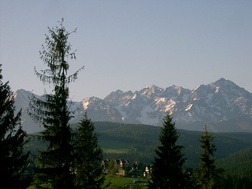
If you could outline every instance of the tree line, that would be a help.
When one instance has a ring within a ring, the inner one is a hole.
[[[34,95],[30,100],[30,106],[28,113],[34,120],[42,124],[45,129],[41,133],[40,140],[47,143],[46,149],[38,152],[38,156],[31,160],[30,152],[24,152],[24,146],[27,142],[27,133],[22,129],[21,120],[21,110],[16,111],[14,104],[14,97],[8,82],[3,82],[2,72],[0,63],[0,160],[0,173],[1,185],[5,186],[10,189],[26,188],[31,185],[35,188],[70,189],[91,189],[108,188],[110,185],[104,185],[105,177],[102,173],[101,162],[104,154],[98,144],[98,140],[95,132],[93,122],[88,117],[85,112],[75,131],[70,127],[70,121],[72,117],[72,113],[69,108],[69,85],[77,79],[78,74],[84,67],[69,75],[70,60],[76,59],[75,52],[68,40],[69,36],[76,31],[68,32],[63,25],[63,18],[55,28],[48,28],[48,34],[45,39],[45,44],[40,52],[40,57],[46,67],[44,70],[39,71],[35,68],[35,75],[41,80],[43,84],[48,84],[53,86],[51,92],[45,94],[43,99],[39,99]],[[222,178],[223,170],[216,167],[216,160],[214,154],[216,148],[213,142],[214,138],[208,131],[206,126],[199,140],[202,150],[199,167],[192,171],[185,170],[183,167],[186,161],[182,152],[183,146],[177,144],[180,135],[176,129],[170,113],[164,118],[159,139],[161,144],[155,149],[155,157],[152,163],[152,169],[148,185],[148,189],[181,189],[200,188],[205,189],[220,188],[224,187]],[[25,172],[32,161],[35,162],[34,173],[32,180],[23,177]]]

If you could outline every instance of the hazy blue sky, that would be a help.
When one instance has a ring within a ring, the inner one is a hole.
[[[34,65],[39,69],[46,68],[39,56],[39,51],[44,43],[45,36],[48,32],[47,27],[55,27],[61,19],[65,19],[64,25],[69,32],[77,27],[77,32],[70,36],[69,41],[77,52],[77,59],[70,62],[72,72],[85,65],[85,69],[80,72],[79,77],[70,88],[70,98],[79,101],[86,97],[94,96],[103,98],[111,92],[120,89],[124,91],[130,90],[134,91],[153,84],[163,88],[173,85],[181,86],[185,88],[192,89],[202,84],[208,84],[222,78],[229,79],[252,93],[252,0],[246,0],[239,1],[235,0],[208,1],[196,0],[187,1],[151,0],[110,0],[106,1],[82,0],[65,1],[61,0],[7,0],[0,0],[0,61],[3,71],[4,81],[9,81],[13,91],[22,88],[37,94],[43,94],[44,86],[34,74]]]

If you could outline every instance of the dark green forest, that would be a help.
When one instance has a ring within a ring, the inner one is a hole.
[[[127,124],[108,122],[94,122],[95,130],[97,134],[99,144],[103,151],[103,159],[126,159],[130,162],[140,161],[143,164],[151,164],[155,155],[155,150],[161,141],[159,141],[160,127],[138,124]],[[252,133],[240,133],[236,132],[234,133],[211,133],[214,137],[214,143],[217,149],[215,153],[217,167],[224,169],[224,175],[227,183],[230,183],[229,179],[235,180],[240,182],[232,187],[235,188],[239,188],[243,182],[251,184],[252,172]],[[200,162],[199,158],[201,151],[199,140],[199,138],[202,132],[177,129],[180,136],[177,142],[184,147],[182,151],[185,155],[186,161],[184,166],[185,169],[198,167]],[[36,155],[38,149],[43,149],[45,145],[38,140],[39,133],[29,134],[30,142],[26,145],[26,149],[31,151],[32,155]],[[74,124],[70,126],[75,129],[78,124]]]
[[[159,143],[159,138],[160,127],[138,124],[127,124],[108,122],[95,122],[95,131],[97,134],[99,144],[102,148],[105,156],[105,158],[114,156],[118,158],[122,156],[127,159],[134,161],[134,156],[139,160],[146,162],[150,162],[154,155],[154,150]],[[231,157],[236,154],[246,149],[252,148],[252,133],[241,133],[237,132],[233,133],[227,133],[212,133],[215,137],[215,144],[217,148],[215,155],[218,160],[225,158]],[[180,136],[178,143],[185,147],[182,149],[187,159],[186,167],[192,167],[197,166],[199,159],[200,150],[199,137],[202,132],[185,130],[178,129]],[[38,148],[43,148],[43,144],[41,144],[39,140],[36,139],[36,136],[39,136],[39,133],[30,134],[31,139],[30,140],[26,147],[32,150],[32,154],[36,154]],[[74,128],[77,126],[73,123],[72,128]]]

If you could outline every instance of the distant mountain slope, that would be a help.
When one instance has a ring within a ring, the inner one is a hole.
[[[85,110],[93,121],[108,121],[124,123],[144,124],[157,126],[161,126],[164,116],[169,112],[172,114],[178,128],[189,130],[203,130],[204,125],[208,125],[210,130],[216,132],[240,132],[238,131],[252,132],[252,94],[229,80],[222,78],[214,82],[206,85],[201,85],[192,90],[177,86],[171,86],[164,89],[156,86],[146,87],[134,92],[130,91],[126,92],[119,90],[112,92],[103,99],[92,97],[84,98],[82,102],[74,102],[71,106],[71,110],[74,110],[72,123],[79,121]],[[18,90],[15,95],[16,99],[16,104],[18,108],[23,108],[23,124],[25,129],[29,132],[42,130],[28,118],[25,111],[28,106],[28,97],[31,93],[24,90]]]

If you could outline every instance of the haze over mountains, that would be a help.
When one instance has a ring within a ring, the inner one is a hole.
[[[189,130],[202,130],[206,124],[212,132],[252,132],[252,93],[237,85],[232,81],[222,78],[209,84],[201,85],[192,90],[177,86],[171,86],[164,89],[154,85],[150,87],[146,87],[134,92],[130,91],[124,92],[120,90],[114,91],[109,94],[103,99],[96,97],[89,97],[85,98],[80,102],[74,102],[69,104],[70,109],[73,110],[73,116],[72,123],[78,122],[82,117],[84,112],[87,111],[88,115],[94,122],[99,121],[107,121],[125,123],[144,124],[156,126],[161,126],[163,118],[168,112],[172,113],[177,128]],[[29,133],[40,131],[44,128],[35,123],[26,113],[32,92],[21,89],[15,92],[15,104],[18,111],[22,107],[22,124],[24,129]]]

